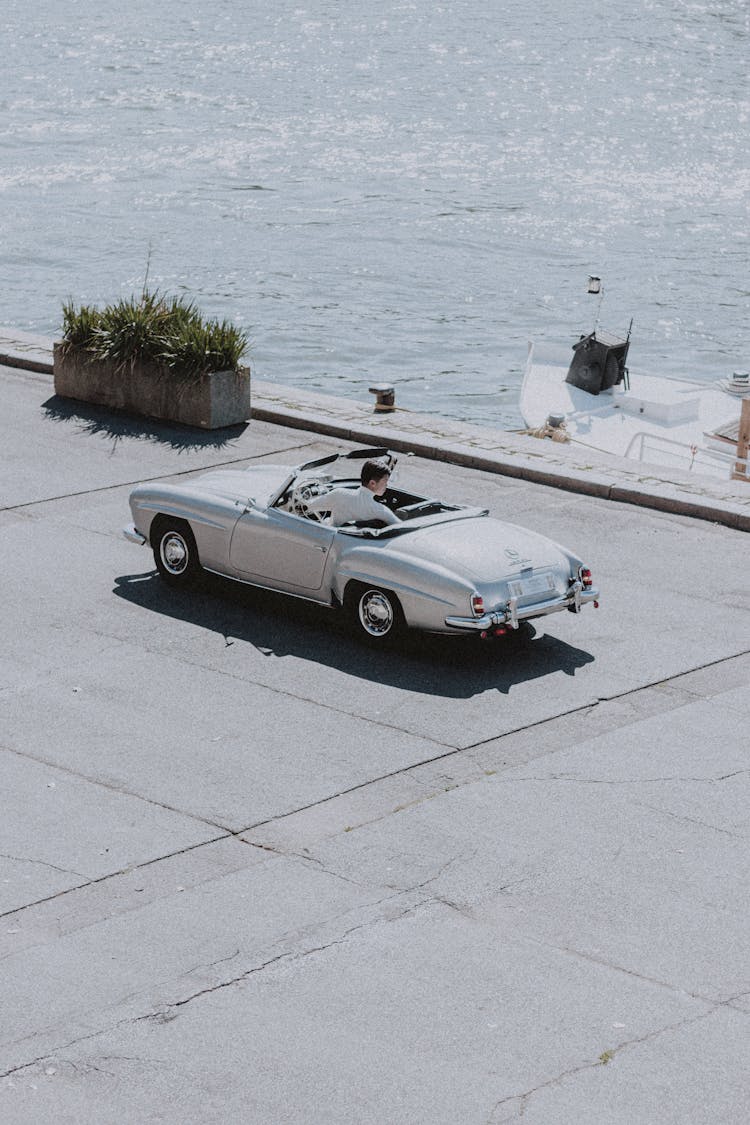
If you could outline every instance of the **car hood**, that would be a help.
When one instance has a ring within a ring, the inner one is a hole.
[[[389,542],[389,548],[399,555],[434,563],[474,582],[492,582],[518,573],[523,566],[541,569],[548,567],[567,566],[573,557],[552,540],[519,526],[487,517],[478,517],[435,524],[393,537]]]
[[[292,470],[286,466],[271,465],[254,467],[246,469],[217,470],[208,472],[186,486],[190,488],[197,486],[203,491],[218,495],[230,500],[238,499],[245,501],[252,498],[259,504],[265,504],[272,495],[280,489]]]

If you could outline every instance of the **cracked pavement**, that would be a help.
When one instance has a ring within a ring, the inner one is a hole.
[[[4,578],[0,737],[3,814],[0,818],[0,1119],[13,1125],[232,1122],[596,1125],[745,1125],[750,1113],[746,1066],[750,1004],[748,913],[750,810],[750,604],[747,599],[748,537],[729,529],[416,459],[401,459],[400,474],[418,489],[485,506],[582,550],[603,589],[602,610],[545,619],[525,649],[416,638],[388,655],[361,648],[329,612],[214,579],[191,596],[161,587],[148,552],[122,539],[130,482],[261,460],[295,464],[341,444],[261,422],[221,436],[148,425],[56,400],[45,377],[0,367],[7,410],[0,460],[0,545]]]

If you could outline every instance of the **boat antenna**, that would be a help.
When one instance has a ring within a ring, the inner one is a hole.
[[[589,276],[588,281],[587,290],[589,294],[600,296],[598,301],[594,330],[595,336],[599,328],[600,314],[604,293],[604,288],[600,277],[596,276]]]

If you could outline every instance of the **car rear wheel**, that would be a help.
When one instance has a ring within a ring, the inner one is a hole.
[[[181,520],[158,517],[154,522],[151,532],[151,542],[156,566],[162,578],[171,585],[188,585],[201,573],[201,568],[194,536],[188,524]]]
[[[395,595],[389,591],[373,586],[360,585],[347,589],[346,606],[350,622],[359,636],[371,644],[378,645],[389,643],[401,636],[405,629],[405,622],[400,604]]]

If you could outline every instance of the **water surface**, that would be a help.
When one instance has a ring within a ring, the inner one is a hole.
[[[133,3],[6,0],[0,42],[4,63],[0,91],[0,234],[4,281],[0,322],[45,334],[58,331],[62,300],[103,302],[141,288],[150,254],[149,282],[171,292],[185,292],[209,314],[231,318],[250,332],[253,368],[259,377],[366,399],[372,381],[394,380],[401,405],[505,427],[520,424],[517,402],[528,338],[566,341],[593,325],[597,305],[584,291],[589,272],[605,278],[602,324],[622,330],[634,316],[632,365],[709,380],[749,364],[747,215],[750,10],[745,0],[605,0],[575,7],[558,0],[438,4],[219,0],[210,6],[189,0]]]

